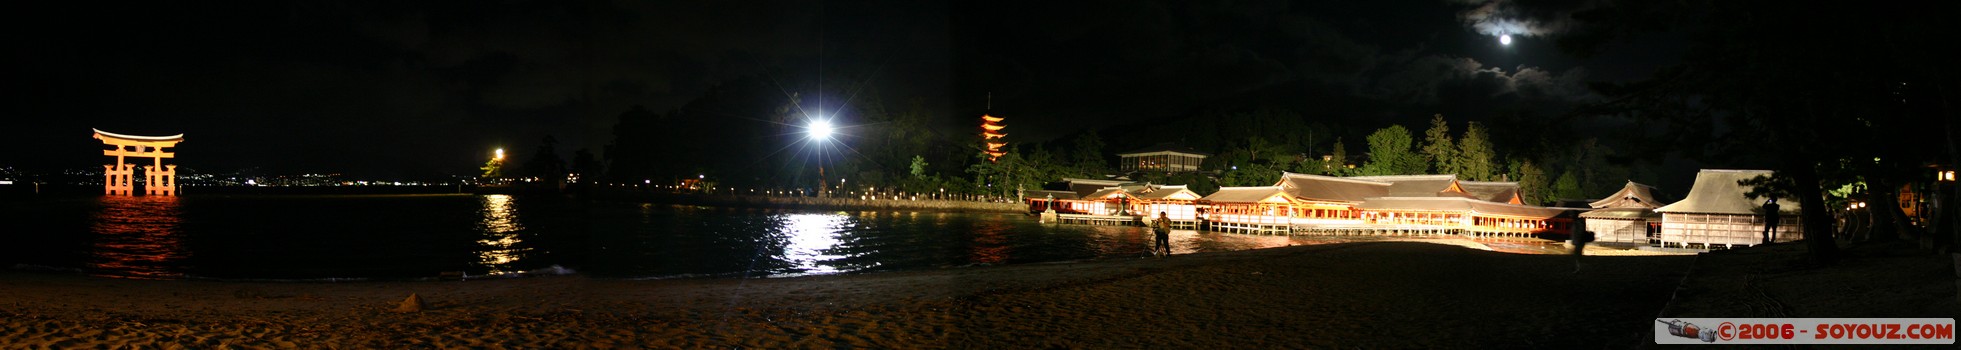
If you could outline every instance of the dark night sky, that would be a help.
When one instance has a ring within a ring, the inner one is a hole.
[[[545,134],[559,138],[561,151],[604,147],[616,116],[636,104],[663,112],[694,99],[716,82],[760,74],[789,86],[866,84],[886,102],[919,100],[951,121],[965,121],[982,112],[990,91],[996,113],[1009,116],[1013,136],[1033,141],[1097,127],[1256,105],[1283,105],[1312,111],[1321,101],[1368,101],[1364,106],[1327,106],[1346,119],[1410,125],[1439,112],[1458,122],[1491,118],[1496,111],[1563,108],[1592,97],[1581,85],[1587,80],[1629,80],[1671,61],[1680,47],[1660,36],[1618,44],[1589,59],[1570,57],[1549,42],[1568,27],[1565,15],[1592,2],[1430,1],[1333,2],[1236,1],[1229,4],[1175,1],[1013,2],[474,2],[346,5],[335,2],[246,2],[233,4],[41,5],[11,9],[1,16],[10,50],[0,82],[11,99],[1,111],[9,138],[0,138],[0,164],[37,169],[88,168],[101,163],[88,128],[133,134],[187,134],[178,164],[217,171],[257,165],[272,173],[331,172],[378,178],[470,174],[494,146],[525,155]],[[1510,30],[1518,40],[1513,46],[1499,46],[1492,30]]]

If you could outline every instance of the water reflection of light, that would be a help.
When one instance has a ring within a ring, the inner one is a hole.
[[[489,274],[501,274],[515,271],[507,270],[508,265],[520,259],[521,249],[515,247],[521,240],[516,233],[524,229],[518,218],[518,214],[510,195],[494,194],[480,197],[483,207],[480,211],[482,217],[477,226],[483,238],[477,241],[482,247],[479,253],[479,262],[490,269]]]
[[[784,260],[791,263],[805,274],[827,274],[840,272],[835,267],[823,264],[823,262],[844,258],[844,256],[826,253],[842,243],[838,237],[842,232],[842,226],[848,221],[844,214],[790,214],[785,216],[785,236],[786,244],[783,255]]]
[[[86,265],[91,274],[108,277],[151,279],[170,279],[184,276],[178,265],[189,256],[182,242],[179,226],[181,222],[179,196],[102,196],[100,207],[91,220],[91,229],[96,236],[93,241],[90,260]]]
[[[1171,246],[1174,254],[1185,254],[1203,252],[1245,250],[1274,248],[1295,245],[1298,241],[1296,236],[1280,235],[1209,234],[1190,230],[1173,230]]]
[[[1177,255],[1197,253],[1234,251],[1283,247],[1294,245],[1335,242],[1321,242],[1317,236],[1256,235],[1210,232],[1202,232],[1191,230],[1172,230],[1169,236],[1172,254]],[[1115,226],[1097,226],[1089,228],[1100,243],[1097,246],[1099,253],[1106,256],[1125,256],[1150,254],[1155,245],[1154,234],[1147,228]]]
[[[1013,227],[1004,222],[996,221],[985,221],[976,224],[974,228],[973,237],[970,254],[970,259],[973,263],[990,264],[998,264],[1006,261],[1010,251],[1010,246],[1009,232]]]

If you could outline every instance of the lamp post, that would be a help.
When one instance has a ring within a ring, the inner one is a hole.
[[[827,180],[822,162],[822,147],[826,141],[830,139],[830,134],[834,131],[832,125],[828,120],[820,119],[814,119],[807,125],[807,135],[813,143],[817,145],[819,153],[818,164],[820,186],[818,192],[818,197],[828,197],[828,185]]]

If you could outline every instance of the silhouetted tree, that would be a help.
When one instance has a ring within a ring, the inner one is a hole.
[[[1428,164],[1421,154],[1413,152],[1411,148],[1412,137],[1409,130],[1399,125],[1391,125],[1375,132],[1368,136],[1369,150],[1369,162],[1362,167],[1361,175],[1396,175],[1423,174],[1428,168]]]
[[[1457,159],[1454,163],[1461,178],[1478,181],[1490,181],[1503,170],[1495,163],[1496,152],[1484,128],[1478,122],[1470,122],[1458,144],[1460,149],[1456,152]]]
[[[1434,166],[1434,174],[1455,174],[1461,172],[1458,160],[1458,155],[1460,151],[1450,135],[1449,127],[1441,114],[1435,114],[1431,120],[1430,127],[1425,133],[1425,139],[1421,150]]]
[[[1528,159],[1517,163],[1515,172],[1519,175],[1515,178],[1520,188],[1520,200],[1529,205],[1544,205],[1547,201],[1547,197],[1551,188],[1544,170],[1536,166],[1532,161]]]
[[[1220,185],[1228,187],[1249,186],[1269,186],[1278,182],[1282,172],[1263,163],[1252,163],[1238,168],[1225,171],[1220,178]]]
[[[1071,158],[1080,175],[1088,176],[1101,175],[1109,172],[1104,152],[1105,142],[1096,130],[1088,130],[1081,136],[1075,139],[1070,150]]]
[[[657,124],[660,117],[643,106],[637,105],[619,115],[612,131],[614,140],[605,147],[604,156],[608,171],[606,178],[620,181],[636,183],[656,177],[660,146],[657,138],[662,133]]]
[[[557,140],[553,137],[548,135],[543,138],[531,158],[525,162],[524,168],[525,176],[539,178],[541,182],[552,183],[557,183],[565,179],[565,163],[556,153]]]
[[[1243,164],[1273,164],[1281,161],[1280,157],[1289,153],[1285,145],[1269,142],[1266,138],[1259,136],[1248,137],[1240,146],[1234,148],[1231,152],[1235,158],[1243,158]]]
[[[1347,167],[1348,163],[1347,154],[1344,143],[1341,139],[1338,138],[1333,145],[1329,162],[1332,170],[1325,175],[1343,176],[1350,175],[1353,169]]]
[[[1170,184],[1182,184],[1187,185],[1189,189],[1201,195],[1208,195],[1217,191],[1220,186],[1209,175],[1199,172],[1180,172],[1169,176],[1161,183]]]
[[[1584,199],[1585,195],[1580,186],[1578,176],[1574,170],[1569,169],[1561,174],[1552,184],[1551,194],[1551,198],[1547,198],[1547,201],[1555,200]]]
[[[1630,172],[1627,167],[1618,165],[1609,160],[1615,157],[1613,149],[1602,144],[1596,138],[1586,138],[1571,148],[1569,168],[1576,168],[1578,172],[1581,192],[1586,196],[1603,196],[1618,191],[1629,179]]]
[[[575,174],[579,174],[579,183],[592,183],[597,182],[604,177],[603,166],[588,149],[582,148],[575,151],[572,161],[570,172]]]

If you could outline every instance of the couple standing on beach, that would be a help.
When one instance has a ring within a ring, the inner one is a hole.
[[[1160,212],[1160,216],[1154,220],[1152,227],[1155,237],[1155,244],[1152,253],[1167,256],[1170,254],[1169,239],[1169,233],[1171,230],[1171,225],[1166,212]]]

